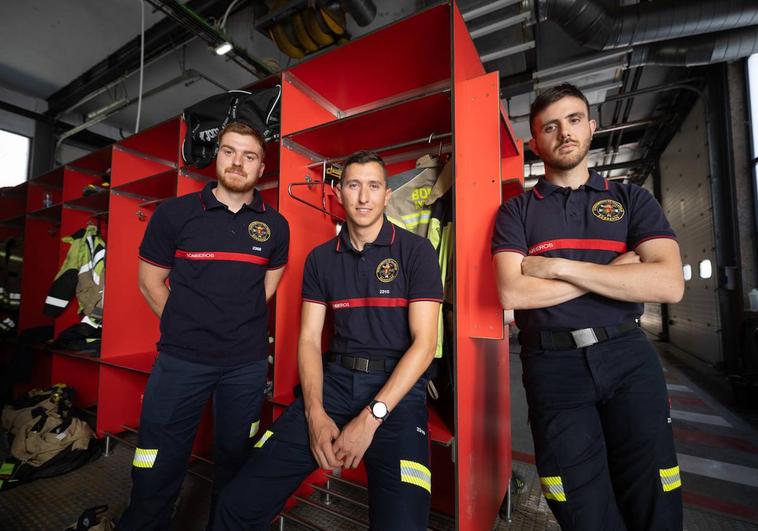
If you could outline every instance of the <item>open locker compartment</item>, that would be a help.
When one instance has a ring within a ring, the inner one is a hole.
[[[111,161],[111,147],[107,147],[75,160],[63,167],[62,201],[60,233],[61,237],[71,236],[90,225],[97,227],[99,235],[105,240],[107,231],[109,190],[108,186]],[[51,383],[64,382],[75,391],[73,402],[76,407],[87,409],[96,406],[99,380],[98,353],[90,351],[85,352],[54,347],[51,351]],[[56,340],[64,330],[81,322],[83,317],[79,312],[78,300],[74,296],[66,307],[62,314],[54,319],[54,336]],[[72,245],[60,240],[57,265],[60,270]]]
[[[157,355],[156,346],[159,336],[159,322],[145,301],[138,288],[139,246],[151,215],[160,203],[177,195],[179,174],[177,164],[180,142],[180,119],[174,118],[113,145],[108,231],[107,240],[116,243],[107,249],[106,283],[98,401],[97,435],[116,434],[137,429],[144,388]]]
[[[429,405],[432,472],[432,509],[455,517],[458,529],[483,529],[492,525],[508,486],[511,473],[511,448],[508,349],[489,251],[490,236],[505,181],[523,179],[519,160],[523,155],[500,103],[497,73],[486,75],[457,7],[445,2],[294,67],[283,74],[283,95],[280,206],[291,227],[290,265],[278,293],[288,303],[277,306],[277,321],[287,323],[287,330],[277,330],[274,399],[276,415],[295,398],[292,390],[297,383],[297,334],[291,332],[299,329],[300,293],[305,257],[312,248],[335,236],[339,210],[334,208],[333,191],[322,182],[325,162],[338,162],[357,149],[378,150],[386,161],[390,187],[395,174],[415,167],[415,160],[422,155],[453,153],[455,257],[453,344],[451,350],[455,383],[454,411],[446,413],[433,404]],[[320,470],[305,481],[296,495],[304,495],[326,478]],[[342,477],[365,484],[364,471],[342,471]]]

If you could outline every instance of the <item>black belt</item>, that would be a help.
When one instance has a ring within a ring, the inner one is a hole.
[[[639,320],[635,319],[614,326],[587,328],[570,331],[553,331],[527,332],[523,331],[519,333],[519,342],[524,347],[545,350],[563,350],[583,348],[602,342],[630,331],[639,326]]]
[[[380,359],[371,359],[338,354],[329,352],[326,356],[327,362],[335,362],[345,368],[361,372],[370,373],[384,373],[389,371],[398,361],[390,358]]]

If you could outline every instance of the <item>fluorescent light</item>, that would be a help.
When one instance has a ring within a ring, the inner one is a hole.
[[[233,46],[230,42],[224,42],[215,48],[215,53],[220,56],[223,55],[227,54],[228,52],[232,50]]]

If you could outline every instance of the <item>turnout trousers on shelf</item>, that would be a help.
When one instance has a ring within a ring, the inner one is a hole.
[[[221,367],[190,362],[168,355],[160,354],[157,358],[145,389],[138,435],[138,443],[133,462],[130,504],[118,523],[118,531],[168,529],[174,504],[185,476],[188,462],[202,412],[209,399],[213,397],[214,433],[213,446],[214,476],[211,512],[218,494],[247,459],[253,439],[258,429],[260,412],[264,397],[268,363],[266,359],[229,367]]]
[[[674,447],[667,391],[662,369],[655,350],[641,330],[635,329],[620,336],[582,349],[564,350],[525,350],[522,354],[523,376],[536,455],[536,462],[543,492],[553,513],[564,530],[598,531],[635,530],[677,531],[682,529],[682,503],[680,474]]]
[[[372,530],[393,531],[426,530],[431,498],[431,473],[429,467],[429,445],[427,433],[426,382],[424,377],[418,381],[377,430],[363,458],[368,478],[369,514]],[[299,397],[258,440],[249,461],[221,493],[217,506],[214,530],[268,530],[271,521],[282,509],[287,499],[310,473],[318,466],[310,450],[308,428],[304,413],[303,399]],[[384,373],[361,373],[330,362],[324,372],[323,400],[325,409],[340,429],[366,407],[386,381],[389,375]]]

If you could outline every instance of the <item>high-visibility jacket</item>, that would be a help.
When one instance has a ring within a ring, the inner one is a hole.
[[[85,229],[81,229],[72,235],[62,238],[63,242],[72,244],[45,300],[44,314],[54,318],[61,315],[75,294],[79,304],[79,313],[97,319],[102,319],[105,257],[105,243],[94,225],[88,225]]]
[[[387,217],[392,223],[424,237],[428,238],[437,252],[446,302],[452,302],[451,290],[452,286],[451,276],[452,240],[453,229],[452,220],[452,165],[450,160],[443,166],[438,158],[426,154],[417,160],[416,168],[391,177],[389,182],[392,188],[392,195],[385,211]],[[443,308],[440,308],[438,323],[438,337],[435,358],[443,356],[444,340]]]

